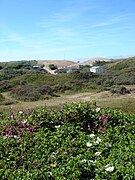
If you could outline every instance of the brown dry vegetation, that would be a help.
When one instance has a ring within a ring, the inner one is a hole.
[[[108,107],[113,108],[120,109],[126,112],[131,113],[135,113],[135,93],[128,94],[124,95],[119,95],[113,94],[107,91],[103,91],[105,92],[95,93],[89,93],[91,92],[83,93],[78,93],[69,95],[62,95],[59,97],[52,97],[51,99],[45,100],[40,100],[33,102],[24,102],[18,101],[18,103],[13,104],[6,106],[8,105],[1,105],[0,107],[1,111],[2,109],[9,112],[22,110],[27,109],[33,109],[41,107],[47,107],[51,110],[55,110],[59,109],[66,103],[76,102],[91,101],[96,101],[97,105],[98,106],[107,108]],[[10,99],[11,98],[9,94],[7,93],[3,93],[3,95],[6,99]]]

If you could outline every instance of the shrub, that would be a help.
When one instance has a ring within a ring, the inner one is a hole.
[[[11,95],[15,96],[17,99],[25,101],[34,101],[39,100],[42,96],[42,99],[44,94],[47,99],[47,95],[49,97],[54,96],[54,94],[52,88],[51,88],[48,86],[39,86],[27,84],[28,85],[25,85],[19,86],[14,89],[11,91]]]
[[[118,87],[120,86],[112,88],[111,87],[111,91],[110,89],[111,93],[121,94],[122,95],[129,94],[130,92],[127,88],[122,86],[123,87]]]
[[[92,78],[95,76],[97,75],[95,75],[91,72],[82,72],[79,74],[79,78],[83,79],[87,79]]]
[[[52,70],[56,70],[57,68],[57,66],[53,64],[49,64],[49,68]]]
[[[134,180],[134,143],[135,115],[124,114],[119,111],[107,109],[100,109],[95,103],[91,104],[89,101],[77,104],[74,103],[70,104],[66,104],[62,110],[57,112],[48,111],[46,108],[41,108],[28,113],[20,111],[16,114],[12,113],[9,117],[0,112],[0,117],[3,121],[0,121],[0,150],[1,154],[0,163],[0,180],[9,179],[13,180],[22,179],[58,179],[62,180],[65,179],[69,180],[74,179],[93,179],[97,180],[102,179],[107,179],[111,180],[118,179],[127,179]]]
[[[56,73],[67,73],[67,71],[64,67],[63,69],[60,69],[56,70]]]
[[[1,102],[0,105],[9,105],[16,104],[18,102],[14,100],[5,100]]]

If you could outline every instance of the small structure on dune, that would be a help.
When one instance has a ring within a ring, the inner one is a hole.
[[[36,70],[40,70],[42,68],[40,66],[36,65],[31,67],[33,68],[32,69]]]
[[[94,66],[90,68],[90,72],[97,73],[95,74],[100,74],[104,72],[104,69],[102,67],[98,66]]]

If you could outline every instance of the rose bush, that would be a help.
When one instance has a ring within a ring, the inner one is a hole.
[[[77,104],[66,104],[61,111],[55,112],[51,112],[46,109],[38,109],[31,112],[24,112],[20,111],[15,114],[13,113],[9,116],[5,115],[1,112],[0,117],[1,118],[0,125],[0,180],[10,179],[33,180],[42,179],[67,180],[78,179],[82,180],[93,179],[135,179],[135,171],[134,166],[135,162],[134,155],[134,143],[135,115],[131,115],[125,114],[119,111],[107,109],[102,109],[95,107],[89,102],[85,102]]]

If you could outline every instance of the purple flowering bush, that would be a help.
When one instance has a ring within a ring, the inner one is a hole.
[[[12,113],[10,116],[0,113],[0,180],[11,179],[22,179],[27,180],[32,179],[64,180],[62,179],[69,180],[78,179],[82,180],[97,179],[135,179],[134,169],[135,159],[134,148],[135,146],[134,141],[135,119],[135,115],[131,115],[125,114],[119,111],[107,109],[101,109],[93,105],[89,102],[83,102],[77,104],[73,103],[65,105],[61,111],[54,112],[42,108],[28,112],[24,112],[20,111],[16,114]]]

